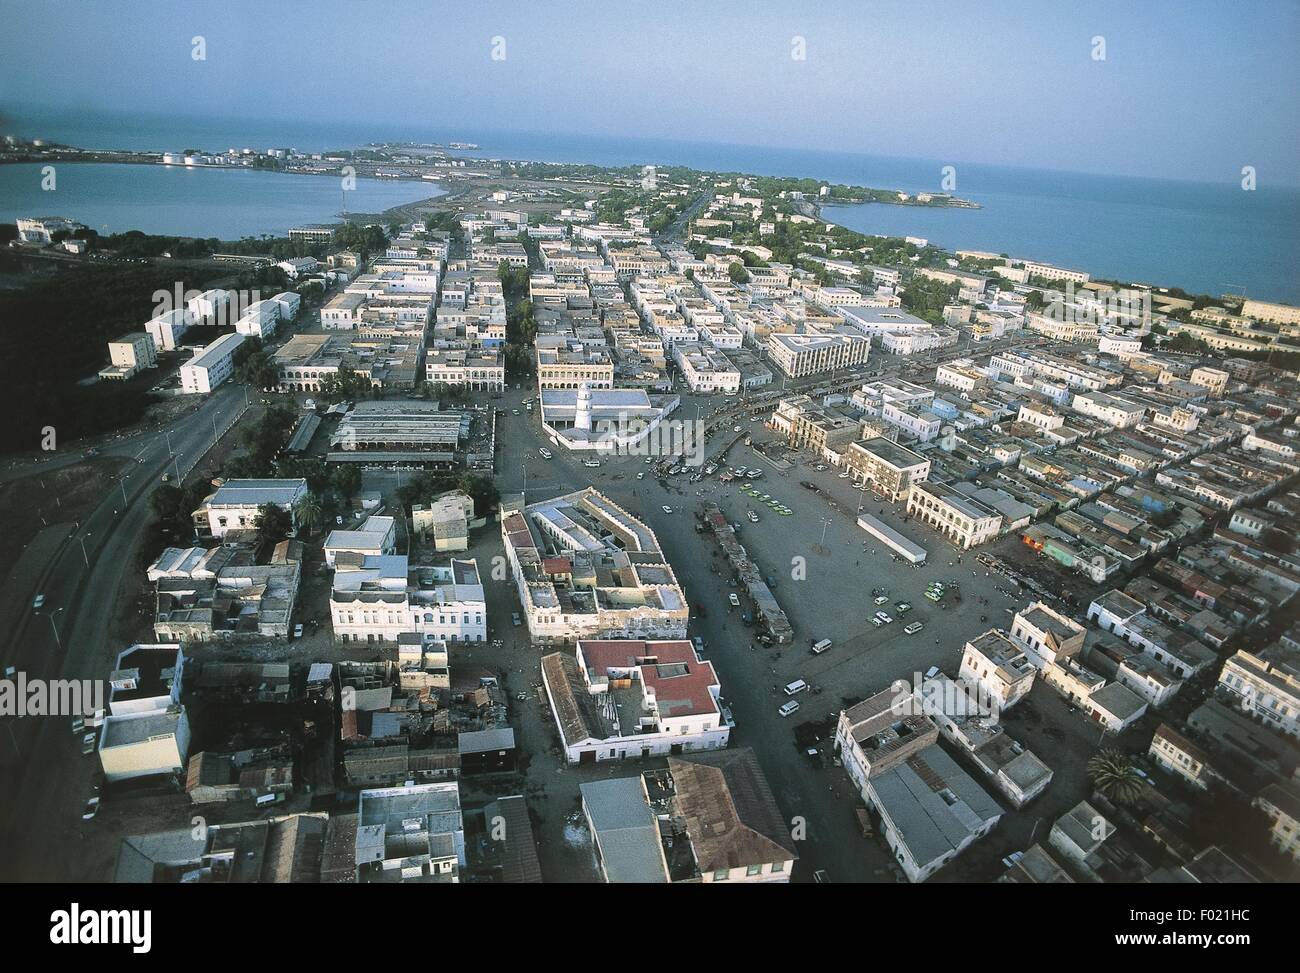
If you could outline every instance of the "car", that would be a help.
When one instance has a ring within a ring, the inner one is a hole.
[[[601,465],[599,461],[593,459],[583,460],[583,466],[587,468],[599,468]]]
[[[717,470],[717,465],[711,464],[705,467],[704,473],[709,476],[713,475]]]
[[[877,611],[874,615],[886,624],[892,623],[893,619],[889,614],[883,611]]]
[[[665,514],[673,514],[673,508],[668,505],[662,505],[661,509],[662,509]]]
[[[740,601],[738,595],[734,592],[730,592],[728,596],[729,603],[734,607],[740,607]]]
[[[746,477],[753,479],[763,476],[763,470],[759,469],[751,469],[746,472]]]
[[[640,480],[644,478],[645,474],[645,471],[641,471],[636,474],[636,479]]]
[[[814,469],[819,472],[823,472],[828,468],[823,464],[819,464],[814,467]]]
[[[794,700],[790,700],[777,709],[779,714],[782,718],[790,716],[800,708],[800,703]]]
[[[520,613],[516,612],[511,614],[511,618],[512,626],[517,627],[522,626],[522,621]]]
[[[303,632],[304,628],[302,624],[299,623],[294,626],[293,637],[295,639],[301,639],[303,636]]]
[[[911,623],[905,627],[904,632],[909,635],[914,635],[921,631],[924,627],[922,622],[917,621],[912,623]]]
[[[37,594],[33,600],[32,606],[33,610],[39,610],[45,603],[45,594]]]
[[[873,616],[869,619],[874,626],[879,627],[883,626],[885,623],[879,618]]]
[[[4,679],[7,680],[12,681],[16,674],[16,667],[11,665],[5,667],[4,674]]]
[[[95,733],[87,733],[82,738],[82,751],[83,755],[89,755],[95,753],[97,736]]]
[[[888,603],[889,600],[888,597],[884,595],[879,595],[874,600],[874,604],[878,606]]]
[[[539,448],[540,455],[545,459],[548,460],[552,459],[553,455],[551,451],[544,447]]]
[[[912,606],[909,602],[901,601],[896,603],[896,609],[900,615],[908,613],[912,610]]]
[[[97,796],[93,796],[86,801],[82,815],[82,820],[88,821],[94,818],[98,812],[101,799]]]
[[[519,409],[513,409],[511,414],[517,416],[521,414]]]
[[[647,456],[644,460],[644,464],[648,465],[653,464],[654,460],[653,456]]]
[[[758,523],[760,519],[757,512],[750,510],[747,515],[749,520],[753,523]]]
[[[925,678],[932,679],[936,677],[941,671],[938,666],[932,666],[925,672]]]
[[[668,471],[668,475],[676,475],[682,472],[682,467],[677,465],[673,465]]]
[[[851,475],[849,471],[844,471],[839,474],[839,478],[844,479],[842,478],[847,478]]]
[[[74,735],[79,735],[84,733],[85,729],[85,719],[83,715],[74,716],[71,722],[72,731]]]
[[[161,483],[169,483],[171,480],[171,475],[167,473],[163,473],[161,477]]]
[[[739,433],[742,431],[742,427],[739,425],[737,425],[733,427],[733,432],[735,433]]]

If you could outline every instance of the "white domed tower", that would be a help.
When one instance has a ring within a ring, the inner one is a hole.
[[[592,429],[592,396],[590,384],[585,382],[580,385],[577,395],[574,422],[574,429],[589,433]]]

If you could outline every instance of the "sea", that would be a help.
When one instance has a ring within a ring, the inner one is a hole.
[[[159,151],[291,148],[310,153],[355,148],[377,141],[472,142],[480,148],[450,153],[471,157],[603,165],[682,165],[704,170],[798,177],[914,193],[950,191],[980,204],[979,210],[874,204],[823,207],[824,218],[863,233],[921,237],[944,248],[977,250],[1052,263],[1104,278],[1172,287],[1209,295],[1238,294],[1265,300],[1300,304],[1300,189],[1259,173],[1255,190],[1243,189],[1239,172],[1214,183],[1102,175],[825,150],[817,147],[781,148],[629,137],[498,131],[473,125],[453,130],[437,123],[392,125],[315,120],[276,121],[10,108],[0,118],[0,132],[88,147]],[[342,209],[338,181],[334,178],[220,170],[172,171],[167,166],[60,166],[57,204],[21,166],[0,166],[0,219],[23,215],[64,215],[98,227],[223,237],[282,233],[291,224],[333,220]],[[432,187],[410,182],[362,180],[345,201],[349,212],[370,212],[433,195]],[[944,186],[945,165],[955,168],[955,185]]]

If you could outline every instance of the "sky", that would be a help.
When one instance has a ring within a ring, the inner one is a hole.
[[[610,2],[379,0],[219,0],[79,2],[68,0],[0,0],[0,107],[15,105],[283,120],[302,116],[389,124],[425,121],[433,128],[556,132],[787,147],[1211,182],[1240,180],[1242,166],[1254,166],[1260,181],[1300,185],[1300,0],[1096,2],[805,2],[801,0]],[[192,39],[203,37],[207,59],[193,60]]]

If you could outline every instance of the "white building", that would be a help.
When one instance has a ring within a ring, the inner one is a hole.
[[[413,633],[451,643],[487,641],[486,603],[475,560],[452,559],[446,566],[410,566],[406,555],[337,556],[329,605],[335,639],[343,642],[396,643],[400,635]]]
[[[264,504],[272,504],[290,513],[293,519],[295,506],[308,492],[306,479],[231,479],[226,481],[207,497],[194,513],[195,524],[206,528],[213,538],[221,538],[229,530],[254,528],[259,508]]]
[[[563,650],[542,658],[542,680],[561,736],[567,762],[573,764],[647,757],[726,748],[731,730],[719,704],[720,685],[711,663],[699,659],[690,641],[684,639],[659,641],[625,640],[578,640],[574,654]]]
[[[944,535],[956,546],[966,549],[984,543],[997,537],[1002,525],[1002,517],[979,502],[948,486],[928,481],[914,482],[909,492],[907,510],[909,516],[915,516]]]
[[[1026,696],[1032,687],[1036,670],[1024,651],[999,630],[990,630],[965,643],[959,675],[962,680],[978,685],[1001,710],[1007,709]]]
[[[206,394],[218,387],[234,373],[234,352],[245,340],[245,335],[236,332],[222,335],[197,354],[180,368],[181,390],[188,394]]]

